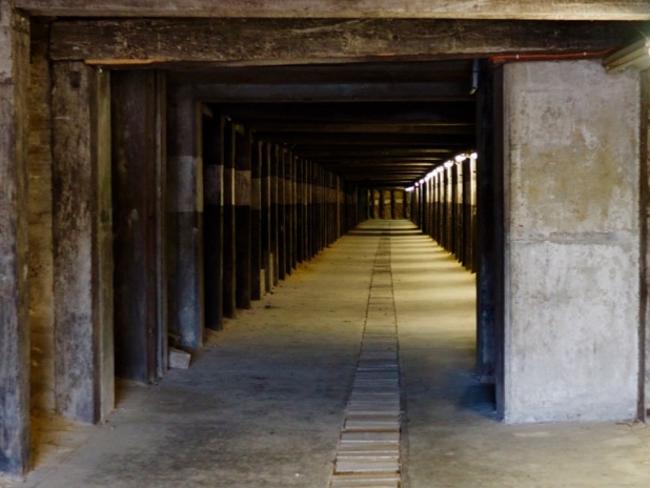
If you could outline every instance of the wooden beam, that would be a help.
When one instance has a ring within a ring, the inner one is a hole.
[[[163,75],[154,71],[113,72],[111,90],[112,156],[114,203],[113,244],[115,268],[114,280],[115,372],[119,377],[151,384],[161,378],[166,370],[168,337],[166,316],[167,302],[166,298],[165,205],[164,195],[165,183],[165,109],[166,95]]]
[[[257,136],[261,139],[282,142],[292,145],[297,149],[315,145],[325,145],[329,146],[342,145],[352,146],[356,145],[363,146],[367,145],[374,146],[381,144],[383,146],[415,146],[419,147],[454,146],[467,147],[473,143],[473,137],[464,135],[448,135],[444,136],[436,135],[403,134],[393,133],[352,134],[348,133],[294,133],[258,132]]]
[[[466,102],[474,100],[470,93],[469,75],[465,83],[440,81],[434,82],[410,82],[396,83],[392,82],[360,83],[300,84],[293,83],[268,85],[258,84],[205,84],[195,85],[195,93],[197,98],[210,103],[240,103],[312,103],[351,102],[394,102],[418,100],[423,102],[428,101],[447,101]],[[91,60],[91,64],[101,64],[95,62]]]
[[[635,39],[643,26],[631,23],[473,21],[391,19],[359,20],[297,19],[177,19],[89,20],[57,20],[52,24],[50,53],[53,60],[83,60],[93,64],[117,66],[149,65],[188,62],[246,65],[292,64],[386,60],[429,60],[450,57],[480,57],[508,53],[556,53],[596,51],[617,47]]]
[[[269,123],[265,121],[252,121],[252,127],[256,132],[293,133],[305,133],[316,134],[320,133],[373,134],[379,133],[386,134],[431,135],[471,135],[475,133],[474,123],[421,123],[417,124],[409,123],[362,123],[328,122],[312,123]]]
[[[419,98],[415,101],[401,101],[394,104],[382,97],[381,103],[364,102],[360,103],[337,102],[317,103],[278,103],[273,99],[274,103],[261,104],[236,103],[232,104],[224,103],[219,105],[219,110],[236,120],[240,120],[245,123],[250,120],[274,122],[321,122],[325,121],[354,122],[402,122],[419,123],[444,122],[448,123],[461,122],[473,122],[475,117],[475,103],[472,97],[467,102],[451,101],[428,103]],[[454,89],[465,97],[469,94],[470,76],[468,72],[466,79],[453,81]],[[308,88],[317,95],[322,85],[299,85]],[[410,84],[399,83],[391,86],[400,92]],[[256,85],[258,93],[263,92],[269,85]],[[356,85],[373,87],[382,85],[382,81],[374,84]],[[426,98],[426,93],[414,92],[414,96]],[[344,88],[339,88],[340,93],[344,93]],[[338,83],[338,87],[346,86]],[[433,86],[429,84],[421,84],[425,86]]]
[[[53,253],[55,340],[55,387],[56,409],[59,414],[73,420],[91,423],[103,420],[114,407],[113,294],[113,251],[111,162],[110,89],[108,74],[78,62],[53,64],[52,94],[52,116],[54,121],[52,134],[53,220]]]
[[[650,20],[650,8],[645,0],[572,0],[568,1],[550,0],[546,1],[530,0],[450,0],[445,2],[410,0],[380,0],[351,2],[347,0],[260,0],[255,2],[236,0],[170,0],[163,2],[156,0],[16,0],[16,6],[34,15],[78,16],[189,17],[283,17],[344,18],[417,18],[440,19],[505,19],[606,20]]]

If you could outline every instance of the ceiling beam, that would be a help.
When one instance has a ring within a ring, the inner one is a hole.
[[[338,123],[334,122],[306,123],[271,123],[264,121],[248,121],[254,132],[265,133],[271,132],[280,133],[345,133],[352,134],[357,133],[366,134],[380,133],[430,135],[474,135],[475,128],[473,123],[423,123],[419,124],[407,123]]]
[[[54,21],[51,30],[50,56],[54,60],[83,60],[91,64],[114,66],[154,65],[185,62],[217,63],[235,65],[299,64],[383,60],[408,60],[441,59],[450,57],[480,57],[508,53],[557,53],[595,51],[617,47],[637,38],[643,26],[635,23],[585,22],[514,21],[379,19],[345,20],[314,19],[218,19],[87,19]],[[625,7],[626,2],[615,2],[623,12],[630,9]],[[419,2],[418,5],[445,4],[450,2]],[[84,0],[82,15],[87,15],[88,9]],[[557,10],[562,2],[550,2]],[[586,0],[579,3],[585,6],[595,2]],[[540,5],[550,3],[535,1]]]
[[[382,98],[382,103],[361,102],[357,103],[307,103],[295,104],[291,103],[245,104],[222,104],[215,107],[222,113],[238,121],[257,120],[286,121],[297,121],[302,122],[309,121],[370,122],[374,121],[381,122],[473,122],[476,116],[475,100],[465,102],[453,101],[444,101],[433,103],[428,103],[419,98],[417,102],[402,101],[398,103],[387,102]],[[469,89],[470,74],[467,74],[466,85],[462,92],[466,96]],[[393,85],[397,91],[404,89],[404,84]],[[312,86],[313,93],[318,93],[318,86]],[[265,86],[259,88],[264,91]]]
[[[253,1],[231,0],[136,0],[15,0],[16,6],[36,15],[86,17],[90,16],[175,17],[274,17],[278,18],[295,17],[330,18],[405,18],[460,19],[603,20],[650,20],[650,10],[647,1],[639,0],[451,0],[444,1],[400,0],[362,0],[358,1],[340,0],[263,0]]]
[[[371,145],[396,146],[439,147],[437,146],[469,147],[473,145],[474,137],[465,135],[432,135],[385,133],[358,134],[342,133],[293,133],[257,132],[256,136],[263,140],[280,140],[285,143],[292,145],[298,150],[303,147],[314,146],[326,146],[330,147],[338,145],[353,146],[357,145],[362,146]]]
[[[419,100],[423,102],[430,101],[447,101],[470,102],[475,99],[470,94],[470,76],[465,83],[439,81],[435,82],[413,83],[345,83],[319,84],[273,84],[269,85],[257,84],[218,84],[196,85],[194,89],[195,98],[205,103],[268,103],[361,102],[397,102]]]

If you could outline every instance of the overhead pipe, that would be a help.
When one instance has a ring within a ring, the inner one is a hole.
[[[531,53],[521,54],[517,53],[497,55],[490,56],[488,59],[492,64],[502,64],[510,62],[544,61],[562,61],[571,60],[594,59],[603,58],[614,52],[614,49],[606,49],[608,50],[575,52],[567,53]]]

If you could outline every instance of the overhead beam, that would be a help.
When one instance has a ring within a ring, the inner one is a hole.
[[[258,84],[203,84],[194,86],[196,97],[202,101],[211,103],[230,102],[251,102],[262,103],[301,102],[305,103],[324,102],[390,102],[416,100],[425,101],[471,101],[469,78],[467,83],[449,82],[395,83],[342,83],[320,84],[272,84],[268,85]],[[90,59],[91,63],[101,64],[102,60],[96,61]]]
[[[381,103],[309,103],[295,104],[291,103],[247,104],[222,104],[218,107],[223,113],[235,119],[244,121],[255,120],[307,122],[322,121],[359,122],[426,122],[466,122],[475,120],[475,102],[473,98],[464,103],[459,101],[426,103],[419,97],[416,101],[391,103],[382,98]],[[471,73],[467,73],[466,79],[452,82],[462,88],[453,88],[464,96],[468,96]],[[402,92],[409,84],[392,85],[398,92]],[[313,92],[317,94],[321,87],[312,85]],[[261,92],[269,85],[256,85]],[[374,87],[380,84],[356,85]],[[418,93],[417,97],[427,94]],[[426,86],[433,86],[429,84],[422,84]]]
[[[157,0],[16,0],[16,6],[36,15],[77,16],[188,17],[301,17],[324,18],[416,18],[439,19],[483,19],[626,20],[650,20],[650,13],[647,1],[641,0],[573,0],[569,1],[549,0],[545,1],[533,0],[450,0],[443,2],[412,0],[380,0],[366,1],[330,0],[260,0],[253,2],[237,0],[168,0],[164,2]]]
[[[80,60],[101,65],[124,66],[193,62],[239,65],[291,64],[366,61],[381,59],[402,60],[442,59],[450,56],[479,57],[507,53],[564,53],[611,49],[635,39],[643,26],[632,23],[592,22],[529,22],[462,20],[367,19],[361,20],[296,19],[220,19],[97,19],[59,20],[52,24],[50,53],[53,60]],[[87,1],[83,0],[82,15],[88,15]],[[623,12],[630,9],[622,2],[615,2]],[[560,11],[561,2],[552,2],[553,7]],[[417,2],[422,7],[437,2]],[[550,2],[537,2],[542,6]],[[594,2],[578,2],[586,5]]]
[[[267,66],[262,72],[254,66],[220,66],[210,65],[207,70],[205,65],[189,65],[171,74],[170,81],[184,83],[208,84],[212,83],[261,84],[285,84],[289,80],[295,84],[324,83],[367,83],[391,81],[396,82],[466,81],[472,70],[473,64],[471,59],[446,59],[433,62],[394,62],[388,65],[382,61],[356,63],[352,65],[343,63],[320,64],[315,66],[295,65],[279,65]]]
[[[293,145],[297,148],[318,145],[334,146],[339,145],[351,146],[356,145],[363,146],[367,145],[374,146],[380,144],[384,146],[415,146],[419,147],[456,146],[467,146],[472,144],[474,137],[463,135],[431,135],[384,133],[362,134],[338,133],[292,133],[258,132],[256,137],[266,140],[274,140]]]
[[[390,156],[398,158],[403,157],[418,157],[422,156],[427,157],[433,155],[445,155],[451,152],[448,148],[406,148],[360,147],[334,146],[330,148],[324,147],[316,147],[306,148],[301,152],[301,156],[309,158],[325,158],[330,159],[344,156],[352,158],[363,157],[373,158],[378,156],[382,157],[386,157]]]
[[[308,122],[302,123],[270,123],[266,121],[254,121],[250,123],[256,133],[263,133],[267,132],[284,133],[288,132],[293,133],[353,133],[370,134],[377,133],[433,135],[443,135],[447,134],[460,135],[473,135],[475,131],[474,123],[423,123],[419,124],[407,123],[362,123],[345,123],[330,122],[312,123]]]

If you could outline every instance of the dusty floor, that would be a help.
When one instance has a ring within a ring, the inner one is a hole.
[[[345,403],[355,369],[373,259],[380,235],[372,231],[345,237],[299,270],[251,310],[243,312],[220,333],[210,335],[207,346],[188,371],[172,371],[159,386],[121,385],[118,408],[104,427],[84,427],[58,423],[57,429],[39,436],[38,468],[25,479],[10,486],[47,488],[138,487],[286,487],[325,488],[330,475]],[[460,487],[650,487],[650,430],[644,426],[612,424],[505,426],[495,421],[487,389],[478,384],[472,374],[474,327],[474,279],[440,248],[405,222],[393,225],[392,265],[400,338],[400,355],[406,390],[406,471],[408,488]],[[367,222],[366,228],[381,228],[386,222]]]

